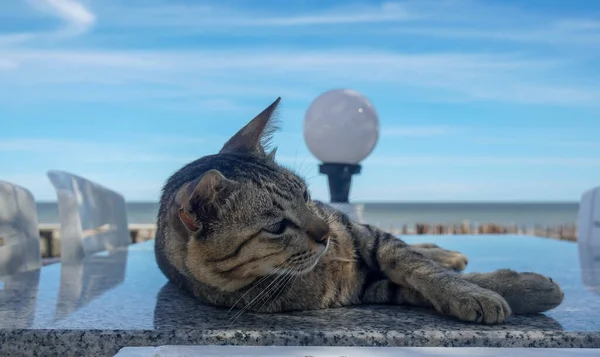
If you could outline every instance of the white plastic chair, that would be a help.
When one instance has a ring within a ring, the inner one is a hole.
[[[40,239],[36,206],[34,196],[26,189],[10,182],[0,180],[0,276],[5,276],[33,270],[41,268],[42,263],[41,258]]]
[[[59,209],[59,217],[61,228],[61,260],[63,264],[77,262],[86,256],[102,251],[110,251],[116,248],[128,246],[131,241],[128,227],[125,200],[123,196],[94,182],[70,173],[62,171],[50,170],[47,174],[56,191]]]
[[[91,255],[85,259],[69,264],[62,264],[60,274],[60,285],[54,318],[54,322],[65,318],[71,314],[101,296],[108,291],[123,283],[125,278],[128,255],[128,249],[116,249],[118,250],[109,251]]]
[[[579,250],[580,263],[582,278],[584,285],[594,291],[600,293],[600,185],[585,192],[581,198],[578,214],[578,220],[577,225],[578,235],[577,242]]]

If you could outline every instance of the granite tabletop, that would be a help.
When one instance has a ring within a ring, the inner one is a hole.
[[[467,271],[489,271],[501,268],[539,272],[550,276],[562,285],[566,300],[557,308],[544,314],[511,317],[507,323],[496,326],[481,326],[454,321],[427,310],[396,306],[366,306],[270,315],[245,313],[232,322],[229,310],[202,305],[183,292],[168,284],[155,263],[152,240],[110,253],[99,253],[73,265],[53,264],[41,269],[0,279],[0,355],[18,355],[61,356],[76,355],[113,356],[120,348],[130,346],[191,345],[197,344],[230,345],[395,346],[510,347],[555,347],[600,348],[600,247],[587,247],[579,250],[576,243],[534,237],[495,235],[491,236],[409,236],[402,238],[409,242],[434,242],[446,248],[462,251],[471,258]]]

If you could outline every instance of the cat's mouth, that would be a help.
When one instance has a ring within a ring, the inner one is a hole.
[[[320,260],[326,253],[331,243],[329,237],[326,244],[319,244],[313,252],[308,250],[294,254],[276,268],[278,270],[278,274],[301,275],[305,274],[311,271],[316,267]]]
[[[313,270],[319,262],[321,258],[325,255],[329,247],[330,243],[330,239],[328,237],[326,245],[319,245],[316,251],[313,253],[295,269],[295,274],[300,275],[305,274]]]

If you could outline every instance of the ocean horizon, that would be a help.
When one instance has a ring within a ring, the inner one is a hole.
[[[364,205],[364,218],[366,222],[385,228],[399,228],[403,225],[411,226],[418,223],[439,224],[456,224],[466,221],[473,223],[492,223],[502,225],[515,225],[531,227],[535,225],[543,225],[554,226],[576,223],[579,202],[573,202],[354,202]],[[156,222],[159,203],[150,201],[131,201],[126,203],[127,207],[128,223],[133,224],[152,224]],[[37,203],[38,222],[45,224],[59,223],[57,202],[47,201]]]

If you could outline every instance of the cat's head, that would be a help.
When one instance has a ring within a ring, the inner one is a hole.
[[[209,285],[228,291],[236,290],[250,283],[259,277],[274,273],[302,274],[312,270],[329,245],[329,227],[326,221],[315,214],[306,184],[302,178],[275,162],[275,149],[267,154],[265,147],[274,129],[273,117],[279,98],[252,120],[227,141],[219,153],[206,159],[206,170],[180,188],[176,196],[172,221],[180,234],[187,238],[185,262],[187,269],[195,278]]]

